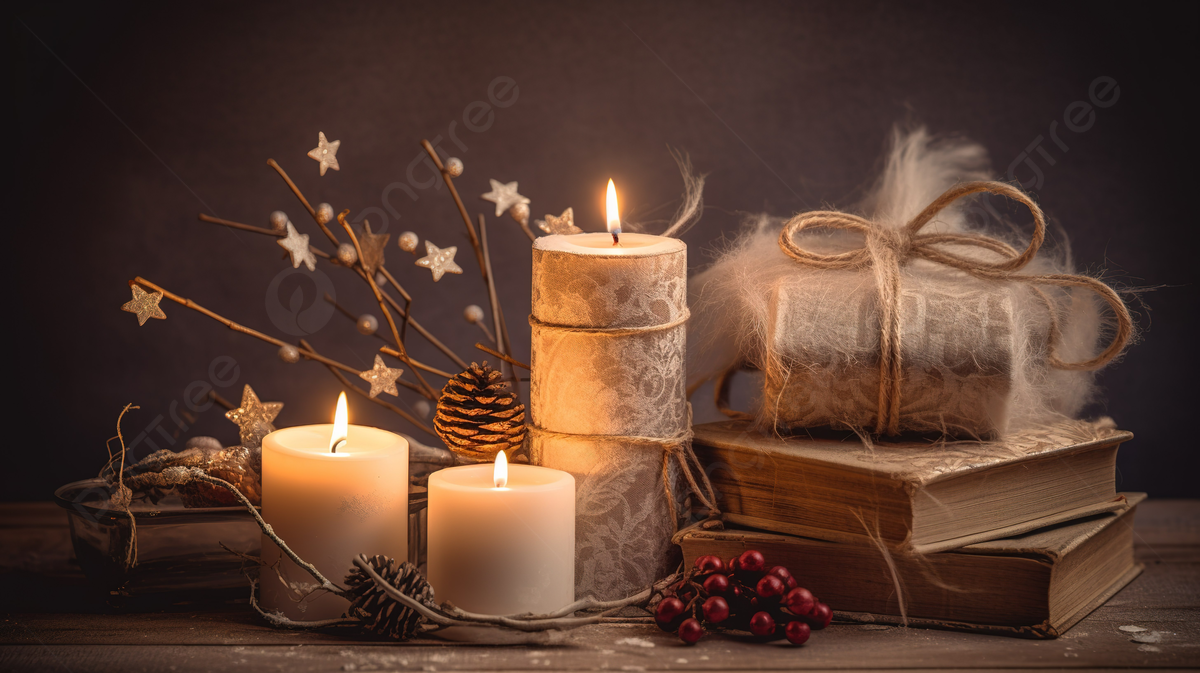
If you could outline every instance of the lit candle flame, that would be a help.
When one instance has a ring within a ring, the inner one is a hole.
[[[496,455],[494,470],[494,484],[496,488],[505,488],[508,480],[508,465],[506,456],[504,452],[500,451]]]
[[[345,393],[341,392],[338,399],[329,447],[330,453],[335,453],[339,447],[344,447],[348,439],[348,420],[347,401]]]
[[[610,179],[607,186],[606,205],[607,227],[608,231],[613,236],[614,246],[619,244],[619,236],[621,232],[621,226],[617,199],[616,195],[614,182]]]

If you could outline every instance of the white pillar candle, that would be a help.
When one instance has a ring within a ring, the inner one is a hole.
[[[467,465],[440,470],[430,475],[428,486],[428,578],[438,601],[448,601],[467,611],[490,614],[545,613],[574,602],[575,484],[572,475],[558,470],[519,464],[507,466],[507,482],[497,476],[505,454],[499,453],[496,464]]]
[[[686,244],[675,238],[621,232],[615,190],[610,182],[608,200],[609,232],[543,236],[533,243],[530,411],[530,462],[572,473],[578,484],[576,535],[576,593],[614,600],[640,590],[672,569],[679,562],[670,540],[679,522],[672,518],[668,487],[680,513],[685,492],[678,456],[665,455],[666,441],[687,433],[690,423],[685,386],[686,320],[688,316]]]
[[[408,486],[408,441],[392,432],[350,424],[344,435],[347,440],[330,450],[335,424],[320,424],[280,429],[264,437],[262,448],[262,516],[280,538],[304,560],[313,564],[328,579],[340,585],[358,554],[390,556],[398,561],[407,560]],[[298,603],[270,566],[277,561],[285,581],[310,585],[316,582],[309,574],[282,555],[278,547],[264,535],[260,602],[266,611],[281,610],[287,617],[298,620],[333,619],[345,613],[348,601],[321,591]]]

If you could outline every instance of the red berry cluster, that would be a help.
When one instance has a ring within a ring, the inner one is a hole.
[[[807,641],[812,629],[822,629],[829,625],[833,615],[830,608],[816,599],[810,591],[800,586],[785,566],[767,567],[763,553],[749,550],[727,562],[714,555],[700,556],[683,578],[665,590],[655,612],[656,622],[664,631],[677,632],[683,643],[694,644],[704,635],[706,626],[747,631],[767,641],[784,637],[793,644],[800,645]]]

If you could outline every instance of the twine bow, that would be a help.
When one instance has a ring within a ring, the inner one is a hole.
[[[1020,190],[1001,182],[978,181],[959,184],[946,191],[903,227],[894,228],[847,213],[835,211],[813,211],[795,216],[785,224],[779,238],[779,245],[786,254],[802,264],[823,269],[872,268],[879,296],[880,324],[880,380],[875,432],[897,435],[900,427],[901,345],[901,267],[915,259],[923,259],[957,269],[981,279],[1027,283],[1048,307],[1050,319],[1047,347],[1047,362],[1053,368],[1067,370],[1092,370],[1101,367],[1119,354],[1132,334],[1132,320],[1124,303],[1115,291],[1103,282],[1084,275],[1064,274],[1030,275],[1017,273],[1033,259],[1045,239],[1045,221],[1041,209]],[[1027,248],[1021,253],[1000,240],[979,234],[926,234],[920,232],[937,214],[959,198],[981,192],[987,192],[1007,197],[1025,205],[1033,215],[1035,228]],[[1056,353],[1060,333],[1055,306],[1038,285],[1089,288],[1105,300],[1115,315],[1117,324],[1112,340],[1102,353],[1086,361],[1069,363],[1062,361]],[[864,247],[836,254],[818,254],[800,247],[793,238],[797,233],[808,228],[845,229],[862,233],[865,239]],[[963,256],[941,246],[947,245],[975,246],[1001,255],[999,261],[984,261]]]

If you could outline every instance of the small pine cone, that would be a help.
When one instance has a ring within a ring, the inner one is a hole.
[[[345,579],[351,604],[346,614],[363,621],[365,628],[377,634],[403,641],[410,639],[424,621],[421,615],[388,595],[361,569],[355,566]],[[433,589],[417,568],[407,561],[398,563],[388,556],[377,555],[367,559],[374,571],[399,591],[425,605],[434,607]]]
[[[471,367],[449,380],[443,389],[434,420],[434,426],[441,438],[452,451],[474,458],[492,459],[497,452],[520,448],[526,439],[525,408],[517,396],[501,378],[501,372],[492,370],[485,361],[482,365],[472,363]]]

